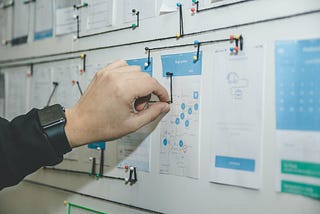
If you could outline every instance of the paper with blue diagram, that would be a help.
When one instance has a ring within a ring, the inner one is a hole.
[[[262,160],[261,156],[262,134],[263,110],[263,87],[264,65],[264,49],[262,45],[248,47],[244,50],[237,53],[231,53],[227,50],[215,50],[213,60],[214,65],[212,83],[212,115],[210,119],[212,122],[212,143],[210,169],[210,181],[218,183],[226,184],[258,189],[261,184],[261,164]]]

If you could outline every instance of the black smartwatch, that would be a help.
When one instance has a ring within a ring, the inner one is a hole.
[[[57,104],[51,106],[49,106],[42,109],[38,111],[38,115],[39,121],[43,131],[47,137],[49,141],[53,147],[57,155],[61,156],[62,155],[70,151],[71,151],[71,149],[65,133],[65,129],[66,119],[64,109],[61,105]]]

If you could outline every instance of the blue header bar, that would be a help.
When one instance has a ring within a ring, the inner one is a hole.
[[[169,72],[173,73],[173,77],[178,76],[201,75],[202,69],[202,50],[199,54],[199,59],[195,61],[194,62],[193,57],[197,55],[197,52],[193,52],[177,54],[163,55],[161,56],[162,64],[162,71],[163,77],[167,77],[166,73]]]

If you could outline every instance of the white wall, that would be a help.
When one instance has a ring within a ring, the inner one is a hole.
[[[196,39],[200,41],[227,38],[230,34],[241,33],[245,39],[245,44],[264,44],[266,53],[266,64],[264,104],[262,186],[260,190],[254,190],[230,186],[209,183],[210,141],[215,136],[211,136],[210,123],[202,113],[201,120],[200,176],[198,180],[167,175],[159,175],[159,129],[154,132],[152,148],[151,167],[151,173],[139,173],[139,182],[131,187],[124,185],[122,181],[104,179],[94,180],[90,177],[40,170],[28,179],[81,192],[118,202],[165,213],[250,213],[285,213],[289,214],[312,213],[320,213],[320,205],[319,201],[300,196],[280,193],[275,192],[277,162],[276,155],[277,148],[275,138],[275,93],[274,44],[275,40],[293,40],[315,38],[320,38],[320,2],[316,0],[299,1],[295,0],[258,0],[246,3],[200,13],[190,17],[189,11],[184,11],[185,33],[211,29],[218,29],[211,32],[188,36],[179,40],[171,39],[147,42],[154,39],[174,36],[178,30],[178,13],[173,13],[141,21],[141,26],[133,32],[129,31],[118,32],[80,40],[73,43],[71,35],[34,42],[12,48],[0,48],[0,61],[10,59],[88,49],[95,47],[119,45],[139,41],[147,41],[140,44],[110,48],[98,51],[86,51],[88,59],[105,58],[106,63],[118,58],[136,58],[145,57],[144,46],[153,47],[190,43]],[[23,182],[16,187],[6,189],[0,193],[0,213],[67,213],[62,201],[67,200],[111,213],[146,213],[142,211],[115,204],[47,188]],[[210,96],[209,89],[212,65],[210,60],[213,56],[213,48],[222,47],[226,44],[214,44],[201,47],[204,54],[203,62],[204,68],[203,77],[204,81],[202,98]],[[318,10],[318,12],[279,20],[241,26],[236,26],[246,23],[305,12]],[[173,52],[194,51],[193,46],[174,50],[151,53],[155,60],[155,70],[160,68],[160,54]],[[202,99],[202,112],[210,112],[211,105],[207,100]],[[116,14],[115,28],[123,26],[119,20],[122,14]],[[121,1],[116,1],[116,11],[122,11]],[[62,166],[69,166],[67,162]]]

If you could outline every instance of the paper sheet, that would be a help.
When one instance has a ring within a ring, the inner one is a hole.
[[[320,39],[312,40],[288,41],[276,41],[276,120],[278,152],[278,169],[277,190],[283,192],[302,195],[315,198],[320,200],[320,99],[320,77],[319,73],[320,63]]]
[[[192,6],[192,1],[190,0],[162,0],[162,2],[160,8],[160,14],[165,13],[173,12],[177,11],[177,3],[181,3],[184,9],[187,8],[191,8]]]
[[[81,95],[77,85],[75,81],[79,81],[81,88],[83,92],[84,90],[81,86],[82,86],[82,82],[80,80],[80,71],[81,63],[80,59],[75,59],[73,60],[68,60],[59,62],[54,64],[53,67],[53,81],[58,82],[59,84],[53,97],[52,102],[51,104],[58,103],[62,105],[67,108],[69,108],[73,106],[79,99]]]
[[[56,26],[55,33],[56,35],[60,35],[69,34],[75,32],[76,32],[76,21],[74,18],[74,14],[75,16],[76,12],[73,7],[73,5],[77,5],[80,4],[80,0],[69,0],[67,1],[57,0],[56,3],[55,20],[55,28]]]
[[[170,112],[163,118],[160,124],[160,173],[165,174],[169,174],[194,178],[199,178],[199,128],[200,94],[202,65],[202,56],[201,52],[198,62],[193,62],[193,57],[197,53],[184,53],[180,54],[165,55],[161,56],[162,62],[162,70],[163,74],[162,83],[170,93],[170,82],[169,77],[166,76],[166,72],[173,72],[172,89],[173,101]]]
[[[71,33],[76,32],[76,22],[74,18],[74,12],[75,14],[73,7],[70,7],[66,8],[56,9],[56,35],[62,35]]]
[[[37,0],[35,3],[35,29],[34,40],[38,40],[50,37],[54,36],[53,35],[53,0]]]
[[[140,12],[140,19],[144,19],[154,17],[155,15],[155,0],[124,0],[124,12],[123,10],[124,18],[124,22],[128,22],[132,21],[132,22],[136,20],[136,16],[132,14],[132,9],[134,9]]]
[[[52,79],[52,68],[50,64],[40,64],[38,65],[34,65],[33,70],[33,74],[31,78],[30,95],[30,104],[31,108],[42,108],[46,106],[51,93],[53,88]]]
[[[11,120],[15,117],[21,114],[27,113],[27,75],[26,75],[28,70],[29,72],[29,67],[18,67],[16,68],[4,69],[5,74],[6,92],[6,98],[5,96],[6,103],[5,110],[5,115],[6,119]]]
[[[112,0],[93,0],[89,2],[88,2],[88,6],[81,9],[80,10],[80,28],[81,34],[86,34],[87,31],[93,30],[109,26],[111,26],[112,22],[113,2]],[[83,3],[88,1],[83,0],[80,2]]]
[[[232,55],[226,50],[216,50],[212,61],[214,66],[212,84],[213,91],[212,112],[211,118],[213,126],[211,129],[213,138],[211,144],[212,144],[210,169],[211,177],[210,181],[220,183],[258,189],[261,184],[261,164],[262,160],[261,155],[262,136],[263,94],[264,56],[264,50],[263,46],[256,46],[254,47],[247,47],[246,51],[240,52],[236,55]]]
[[[149,60],[146,58],[135,59],[127,60],[127,64],[129,65],[133,65],[140,66],[142,72],[146,72],[147,73],[151,76],[154,74],[152,74],[153,68],[153,59],[151,56],[150,61],[150,62],[148,66],[145,66],[145,63]]]
[[[123,137],[117,141],[115,145],[116,145],[117,149],[117,155],[116,160],[119,164],[118,163],[118,167],[123,168],[127,165],[128,166],[133,166],[137,168],[137,170],[141,171],[150,172],[150,144],[151,142],[148,136],[151,132],[150,126],[146,126],[136,132]],[[136,65],[141,67],[141,71],[147,73],[152,76],[153,67],[152,58],[150,60],[151,64],[147,67],[143,65],[147,62],[147,58],[141,58],[139,59],[135,59],[127,60],[128,65]]]
[[[147,137],[148,133],[141,131],[141,130],[121,138],[117,143],[117,161],[120,162],[118,166],[118,167],[123,168],[127,165],[128,166],[133,166],[137,168],[137,170],[142,171],[149,172],[150,170],[150,143],[151,145],[150,137]]]
[[[13,33],[13,38],[17,40],[17,44],[23,43],[27,42],[27,39],[29,31],[29,6],[28,4],[24,4],[23,1],[19,0],[18,0],[14,2],[14,14]]]

